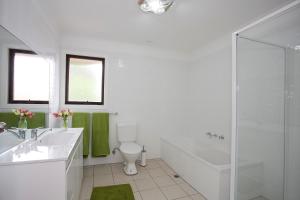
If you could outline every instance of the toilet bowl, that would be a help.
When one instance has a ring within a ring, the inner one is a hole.
[[[135,143],[129,142],[130,143],[125,142],[127,143],[121,143],[120,150],[120,151],[122,154],[125,161],[124,172],[128,175],[132,175],[137,174],[137,169],[135,163],[136,161],[140,155],[142,150],[141,146]]]
[[[134,123],[118,123],[117,126],[118,139],[120,143],[120,147],[119,148],[122,155],[124,159],[124,170],[125,174],[130,175],[132,175],[137,174],[136,161],[139,157],[141,153],[142,149],[141,146],[136,143],[136,135],[137,137],[136,128],[136,124]]]

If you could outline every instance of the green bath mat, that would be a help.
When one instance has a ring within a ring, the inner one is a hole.
[[[97,187],[93,188],[93,191],[90,200],[134,200],[134,196],[130,184],[123,184],[119,185],[115,185],[102,187]]]

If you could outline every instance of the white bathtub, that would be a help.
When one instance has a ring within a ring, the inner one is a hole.
[[[214,149],[212,149],[205,145],[204,144],[196,143],[193,139],[185,137],[177,136],[178,137],[171,136],[173,137],[165,137],[161,138],[161,155],[162,159],[166,162],[182,177],[199,192],[203,194],[208,200],[229,200],[230,196],[229,194],[230,188],[230,154]]]

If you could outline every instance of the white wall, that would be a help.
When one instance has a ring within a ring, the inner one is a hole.
[[[231,51],[230,36],[223,37],[198,50],[194,56],[194,61],[189,70],[188,83],[188,95],[189,101],[188,106],[189,132],[190,136],[197,138],[202,142],[210,145],[215,148],[228,152],[230,152],[231,132]],[[223,135],[225,137],[224,141],[217,138],[210,138],[204,133],[209,132],[219,135]]]
[[[118,112],[118,115],[112,115],[110,119],[110,144],[111,148],[118,146],[117,142],[116,123],[119,121],[136,121],[138,126],[138,144],[145,145],[149,158],[160,157],[160,136],[167,134],[187,134],[186,116],[185,115],[188,65],[184,55],[177,55],[176,53],[164,52],[146,47],[138,46],[134,47],[105,41],[73,37],[68,36],[61,41],[61,72],[60,76],[61,84],[60,97],[61,107],[66,107],[70,108],[74,111],[81,111],[92,112],[103,111]],[[65,53],[99,57],[105,57],[106,61],[105,76],[105,106],[78,106],[64,105],[65,63]],[[106,158],[89,158],[84,161],[86,165],[120,161],[119,152],[117,156],[110,156]]]
[[[286,172],[286,186],[287,190],[286,197],[287,200],[298,200],[300,196],[300,192],[299,188],[300,182],[300,157],[299,159],[300,151],[300,147],[299,143],[300,139],[300,103],[299,105],[300,99],[300,67],[300,51],[289,50],[287,53],[287,86],[288,92],[286,102],[287,103],[286,110]]]

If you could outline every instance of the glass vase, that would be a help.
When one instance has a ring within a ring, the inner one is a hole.
[[[18,128],[25,129],[27,129],[27,121],[26,117],[20,117],[18,124]]]
[[[63,127],[64,129],[68,129],[68,118],[63,118]]]

